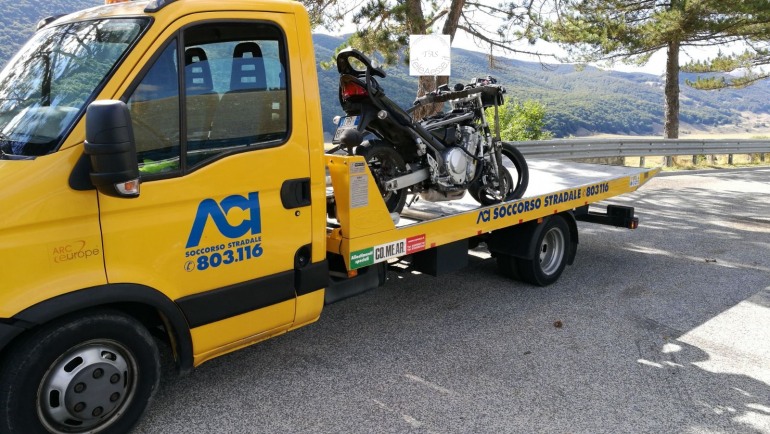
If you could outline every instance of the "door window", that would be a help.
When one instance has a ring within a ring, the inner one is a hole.
[[[186,29],[184,33],[185,49],[185,70],[188,146],[186,158],[188,167],[194,167],[222,153],[240,149],[276,146],[286,139],[289,131],[287,104],[286,72],[283,36],[277,27],[264,23],[212,23]]]
[[[232,152],[278,146],[287,139],[289,132],[288,92],[286,82],[287,73],[284,37],[277,26],[265,23],[230,22],[204,24],[188,28],[183,31],[184,50],[179,54],[177,40],[172,41],[149,69],[128,99],[136,139],[140,171],[146,175],[185,173]],[[184,63],[184,68],[177,67],[180,62]]]
[[[177,66],[177,43],[174,39],[156,60],[129,98],[127,103],[131,114],[140,170],[144,174],[156,174],[179,171],[180,158],[179,97],[179,86]]]

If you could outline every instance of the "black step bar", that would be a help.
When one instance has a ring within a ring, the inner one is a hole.
[[[608,205],[605,212],[590,210],[588,204],[575,210],[575,218],[580,221],[630,229],[637,229],[640,220],[634,216],[634,207],[615,205]]]

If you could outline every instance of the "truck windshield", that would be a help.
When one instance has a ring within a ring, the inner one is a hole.
[[[107,19],[69,23],[40,30],[33,37],[9,62],[0,75],[0,157],[32,157],[47,154],[56,150],[74,123],[95,95],[104,79],[146,26],[147,19]]]

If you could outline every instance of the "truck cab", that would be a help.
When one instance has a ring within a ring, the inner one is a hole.
[[[123,432],[133,425],[157,386],[157,348],[149,332],[165,335],[183,372],[211,358],[311,322],[320,317],[328,275],[325,242],[325,171],[316,67],[307,15],[300,3],[285,1],[158,0],[109,4],[65,16],[43,26],[0,74],[0,178],[5,181],[0,197],[0,259],[6,271],[0,281],[0,381],[9,391],[2,396],[2,432]]]

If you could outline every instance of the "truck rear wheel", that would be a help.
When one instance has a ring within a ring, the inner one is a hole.
[[[0,368],[0,432],[17,433],[117,433],[128,432],[140,418],[156,390],[160,375],[160,365],[158,349],[148,330],[134,318],[115,310],[100,310],[61,319],[46,325],[24,337],[10,348]]]
[[[498,253],[496,256],[497,263],[499,272],[504,276],[514,280],[521,280],[518,271],[518,262],[517,258],[507,254]]]
[[[566,267],[569,257],[569,251],[571,243],[571,234],[567,223],[562,216],[554,215],[547,219],[539,232],[535,231],[537,238],[533,244],[535,250],[530,253],[531,260],[504,254],[497,254],[498,268],[503,275],[537,286],[547,286],[557,281]]]

